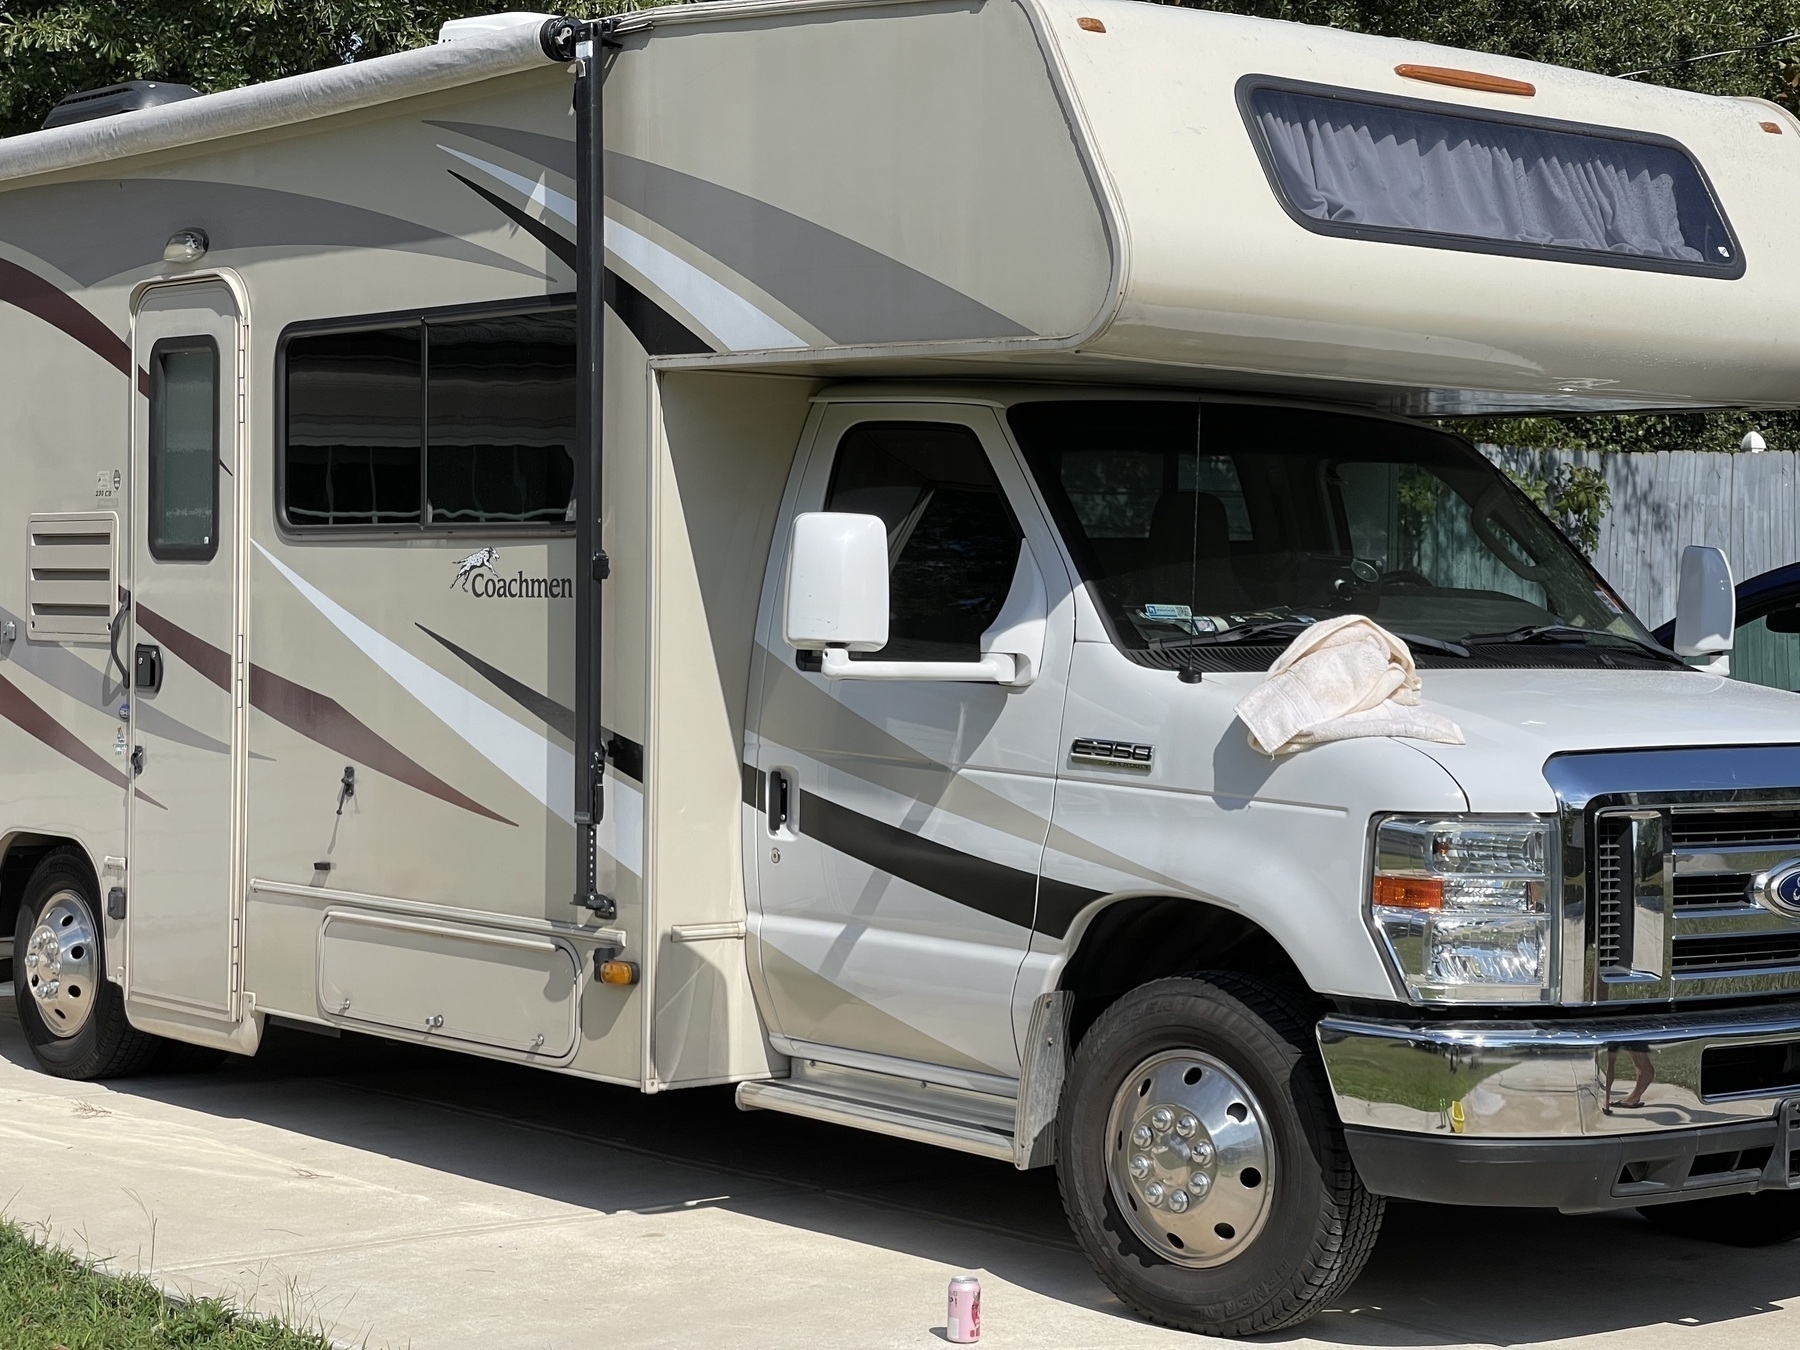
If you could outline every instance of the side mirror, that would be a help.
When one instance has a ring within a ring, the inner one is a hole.
[[[1721,550],[1708,546],[1691,545],[1685,548],[1681,557],[1676,621],[1672,646],[1678,656],[1711,658],[1700,667],[1722,675],[1729,673],[1729,655],[1733,647],[1736,622],[1735,590],[1728,560]]]
[[[860,652],[878,651],[887,645],[889,617],[888,545],[885,525],[878,515],[809,511],[794,519],[789,551],[783,632],[787,644],[803,651],[837,647]]]

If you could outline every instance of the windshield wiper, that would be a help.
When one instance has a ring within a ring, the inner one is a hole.
[[[1472,654],[1468,647],[1461,643],[1408,633],[1397,632],[1393,634],[1411,647],[1450,655],[1465,659],[1471,658]]]
[[[1634,648],[1673,664],[1684,664],[1677,655],[1659,646],[1627,635],[1560,624],[1543,624],[1526,626],[1503,632],[1473,633],[1462,636],[1461,642],[1470,646],[1479,645],[1552,644],[1589,645],[1597,641],[1618,644]]]
[[[1214,632],[1169,639],[1151,639],[1149,644],[1151,651],[1170,651],[1250,642],[1268,638],[1293,638],[1311,626],[1311,622],[1290,619],[1247,623]]]

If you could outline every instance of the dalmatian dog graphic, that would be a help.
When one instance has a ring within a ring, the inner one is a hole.
[[[493,565],[497,559],[497,550],[490,546],[481,549],[469,555],[460,561],[456,575],[452,583],[452,589],[460,582],[466,592],[469,588],[470,578],[480,571],[487,571],[491,575],[495,574]]]

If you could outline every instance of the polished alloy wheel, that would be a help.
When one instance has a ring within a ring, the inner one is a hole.
[[[23,956],[24,979],[45,1025],[53,1035],[64,1039],[77,1035],[87,1023],[98,991],[97,946],[93,916],[81,895],[65,889],[52,896],[27,941]]]
[[[1195,1051],[1164,1051],[1146,1060],[1123,1080],[1109,1116],[1107,1174],[1112,1194],[1129,1226],[1157,1255],[1188,1268],[1209,1268],[1230,1262],[1254,1241],[1270,1213],[1275,1184],[1273,1147],[1265,1115],[1242,1079],[1215,1057]]]

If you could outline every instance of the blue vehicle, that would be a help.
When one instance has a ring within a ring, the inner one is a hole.
[[[1800,563],[1794,563],[1753,576],[1735,586],[1737,617],[1731,663],[1731,675],[1742,681],[1800,693]],[[1673,640],[1673,619],[1655,632],[1656,639],[1666,646]]]

